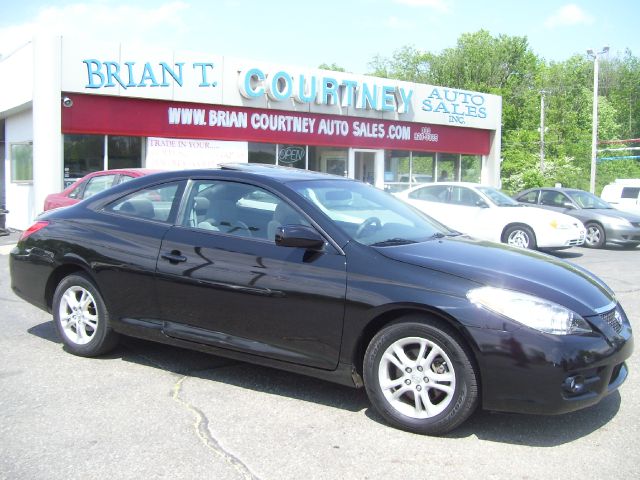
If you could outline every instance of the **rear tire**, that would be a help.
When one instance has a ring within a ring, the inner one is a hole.
[[[365,353],[363,371],[366,390],[373,407],[388,423],[400,429],[420,434],[441,435],[457,427],[473,413],[478,403],[478,393],[477,374],[467,349],[452,330],[443,325],[428,323],[420,317],[408,317],[386,327],[373,337]]]
[[[56,328],[66,348],[72,353],[79,356],[90,357],[102,355],[113,349],[117,345],[118,336],[109,325],[109,315],[101,295],[91,280],[83,274],[72,274],[62,279],[55,291],[53,299],[53,314]]]

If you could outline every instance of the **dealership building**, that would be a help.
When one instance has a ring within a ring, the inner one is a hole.
[[[0,152],[3,156],[0,202],[6,206],[6,227],[25,230],[42,209],[45,197],[90,172],[105,169],[142,167],[157,169],[207,168],[230,162],[260,162],[331,173],[364,181],[393,192],[415,184],[440,180],[471,181],[496,186],[500,183],[501,96],[348,73],[268,63],[258,60],[231,58],[217,54],[164,50],[124,44],[87,43],[66,37],[40,37],[0,59]]]

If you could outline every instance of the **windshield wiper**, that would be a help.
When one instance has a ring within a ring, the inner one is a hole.
[[[370,245],[371,246],[376,247],[391,246],[409,244],[417,243],[418,241],[404,238],[395,237],[389,239],[377,242]]]

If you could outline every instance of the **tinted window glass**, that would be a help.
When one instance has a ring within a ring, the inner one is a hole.
[[[447,202],[447,194],[449,187],[441,185],[434,185],[431,186],[420,188],[409,193],[409,198],[428,201],[439,202]]]
[[[235,236],[258,238],[273,241],[277,228],[286,224],[298,224],[309,225],[302,215],[280,198],[261,188],[247,184],[224,181],[203,180],[195,183],[190,193],[183,225]]]
[[[538,191],[536,190],[537,191],[532,191],[525,194],[519,197],[518,196],[518,201],[526,203],[535,204],[537,203]]]
[[[168,222],[171,217],[171,213],[176,210],[180,199],[178,195],[180,183],[171,183],[152,187],[138,191],[114,202],[103,210],[121,215],[164,222]]]
[[[451,194],[451,198],[450,203],[466,206],[479,206],[482,202],[482,198],[475,192],[468,188],[464,187],[452,187]]]
[[[640,194],[640,188],[636,187],[624,187],[621,194],[621,198],[632,199],[637,199]]]
[[[608,209],[612,208],[609,204],[602,200],[598,197],[588,192],[584,191],[571,191],[567,194],[582,208],[589,209]]]

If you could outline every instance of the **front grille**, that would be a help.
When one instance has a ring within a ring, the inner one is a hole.
[[[600,315],[601,319],[605,321],[608,325],[616,331],[616,333],[620,333],[622,329],[622,318],[620,314],[616,309],[611,310],[611,311],[604,313]]]

